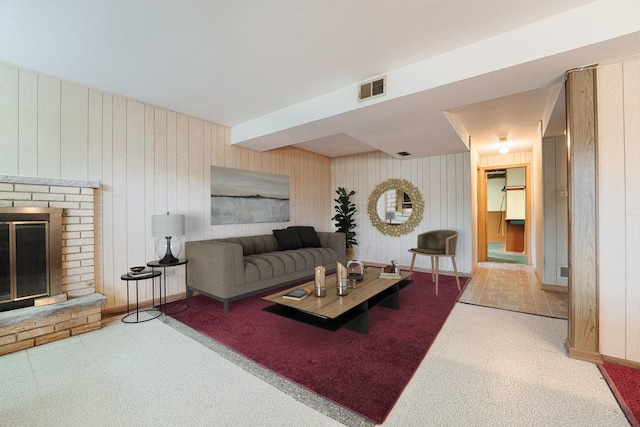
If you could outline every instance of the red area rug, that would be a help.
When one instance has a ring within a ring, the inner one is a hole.
[[[634,427],[640,427],[640,370],[621,365],[606,362],[598,365],[604,377],[619,403],[630,423]]]
[[[190,298],[189,309],[172,317],[251,360],[301,386],[378,424],[383,422],[429,349],[453,307],[460,293],[453,277],[440,276],[439,296],[436,297],[431,274],[413,273],[413,282],[400,291],[400,311],[375,306],[369,313],[369,334],[365,335],[347,330],[330,332],[263,311],[270,304],[260,298],[274,291],[230,303],[230,312],[223,314],[222,303],[204,296]]]

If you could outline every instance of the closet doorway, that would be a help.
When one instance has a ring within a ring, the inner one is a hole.
[[[528,165],[515,165],[507,167],[480,168],[478,179],[478,262],[493,262],[523,264],[529,264],[530,242],[529,205],[530,205]]]

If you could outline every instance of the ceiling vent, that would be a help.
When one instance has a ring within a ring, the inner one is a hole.
[[[359,89],[358,100],[359,102],[371,99],[377,97],[386,95],[386,75],[360,84]]]
[[[410,156],[411,154],[409,152],[404,151],[396,153],[400,156],[404,157],[406,156]]]

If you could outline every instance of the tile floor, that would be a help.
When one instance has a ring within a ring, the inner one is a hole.
[[[459,302],[551,317],[567,319],[568,311],[568,301],[567,294],[541,290],[531,266],[517,264],[485,262],[480,263],[470,282],[460,298]]]

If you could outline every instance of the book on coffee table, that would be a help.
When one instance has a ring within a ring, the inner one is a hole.
[[[295,288],[283,295],[281,296],[286,299],[297,300],[301,300],[305,298],[313,292],[309,289],[299,288]]]
[[[398,273],[387,273],[383,271],[381,271],[379,275],[379,278],[384,279],[394,279],[399,280],[401,279],[401,275]]]
[[[387,265],[382,268],[379,274],[379,278],[384,279],[393,279],[400,280],[401,276],[400,271],[396,264],[396,261],[392,261],[392,265]]]

